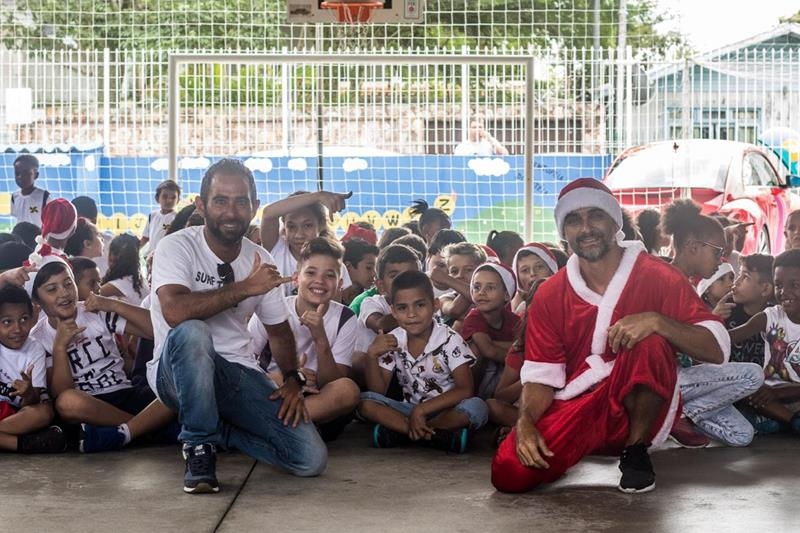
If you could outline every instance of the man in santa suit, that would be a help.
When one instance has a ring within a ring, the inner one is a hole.
[[[676,378],[676,350],[702,361],[720,364],[727,360],[730,350],[729,337],[722,323],[703,304],[687,280],[677,269],[647,253],[639,241],[621,241],[622,214],[618,202],[600,181],[583,177],[562,189],[555,210],[557,229],[574,253],[565,267],[541,285],[532,301],[525,338],[525,362],[520,374],[523,386],[518,423],[496,453],[492,466],[492,484],[502,492],[523,492],[560,478],[568,469],[589,454],[621,454],[619,491],[646,492],[655,488],[655,477],[647,449],[652,444],[659,444],[667,437],[680,404]]]

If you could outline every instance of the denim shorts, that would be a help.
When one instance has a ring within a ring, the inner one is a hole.
[[[477,397],[471,397],[460,402],[453,409],[464,414],[468,417],[471,430],[476,430],[484,426],[488,421],[488,408],[484,401]],[[373,401],[394,409],[405,416],[409,416],[414,408],[417,404],[401,401],[394,400],[378,393],[372,392],[365,392],[361,394],[361,400]]]

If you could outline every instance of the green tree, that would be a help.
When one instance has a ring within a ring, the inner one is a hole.
[[[781,23],[800,23],[800,10],[796,13],[788,17],[784,17],[779,19]]]
[[[147,49],[190,50],[266,50],[293,45],[300,36],[307,36],[317,29],[303,25],[290,25],[285,22],[285,0],[17,0],[17,10],[5,8],[0,24],[0,37],[10,48]],[[548,47],[554,44],[566,48],[591,48],[593,44],[594,0],[428,0],[425,24],[397,25],[374,25],[354,32],[368,34],[368,44],[376,48],[443,47],[459,49],[464,46],[474,49],[501,47],[516,48],[532,45]],[[658,10],[656,0],[628,0],[627,42],[635,48],[662,50],[684,41],[678,34],[659,32],[656,28],[668,15]],[[617,20],[618,0],[602,0],[600,10],[601,47],[616,47],[618,29]],[[342,47],[353,43],[342,37],[349,29],[335,25],[322,27],[326,41]]]
[[[278,38],[281,30],[275,15],[283,8],[283,3],[279,0],[17,0],[17,10],[5,8],[0,35],[9,48],[54,48],[103,49],[238,50],[263,49],[265,43]]]

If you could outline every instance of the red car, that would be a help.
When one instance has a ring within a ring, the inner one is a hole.
[[[784,223],[789,212],[800,207],[800,197],[789,189],[798,177],[790,177],[788,169],[772,151],[748,143],[720,140],[693,139],[668,141],[644,145],[625,150],[612,164],[607,171],[604,180],[623,206],[634,215],[644,209],[662,209],[675,199],[690,198],[699,203],[706,214],[717,212],[742,222],[751,222],[742,250],[742,254],[781,252],[784,248]]]

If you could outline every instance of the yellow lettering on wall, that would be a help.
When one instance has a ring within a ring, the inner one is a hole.
[[[129,218],[128,225],[128,230],[135,235],[140,238],[147,222],[148,217],[141,213],[136,213]]]
[[[410,211],[410,207],[406,207],[402,212],[395,209],[389,209],[382,213],[375,210],[368,210],[361,214],[351,211],[333,214],[333,230],[340,230],[346,232],[350,224],[358,222],[367,222],[373,225],[377,231],[400,226],[410,221],[415,218]],[[451,216],[455,209],[456,205],[456,200],[455,195],[439,195],[434,202],[433,206],[441,209]]]
[[[11,193],[0,193],[0,215],[6,216],[11,214],[11,197],[12,197]]]
[[[445,212],[448,216],[452,216],[453,212],[455,208],[455,195],[448,194],[446,195],[439,195],[434,201],[433,206],[440,209]]]
[[[414,219],[408,207],[400,211],[392,208],[381,213],[376,210],[368,210],[361,214],[351,211],[340,213],[334,213],[331,226],[334,231],[346,232],[350,224],[361,222],[367,222],[373,225],[377,231],[399,226]],[[102,231],[117,234],[128,232],[141,236],[149,214],[137,213],[128,217],[121,213],[115,213],[109,217],[99,214],[97,224],[98,228]],[[454,195],[438,195],[433,205],[450,215],[454,212],[456,204]],[[0,193],[0,215],[10,214],[10,193]],[[258,210],[257,215],[254,219],[254,223],[260,223],[263,207]],[[181,203],[186,205],[192,202],[188,199],[184,199]]]
[[[383,228],[386,229],[400,226],[401,214],[400,212],[396,210],[390,209],[385,212],[383,216]]]

